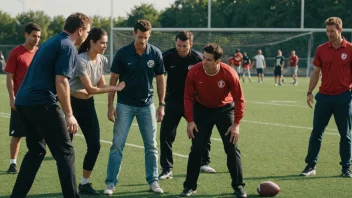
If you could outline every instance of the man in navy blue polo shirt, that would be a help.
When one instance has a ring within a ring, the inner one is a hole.
[[[62,191],[65,198],[73,198],[78,197],[74,162],[75,158],[74,151],[68,132],[76,134],[78,125],[76,120],[72,113],[70,101],[70,87],[67,79],[71,77],[71,72],[76,60],[77,51],[74,45],[80,45],[86,38],[90,29],[91,19],[81,13],[74,13],[67,18],[62,33],[50,39],[41,46],[33,59],[23,82],[16,96],[15,105],[26,131],[27,137],[26,139],[28,150],[23,160],[11,197],[25,197],[28,193],[46,153],[46,144],[47,144],[57,164]]]
[[[112,146],[110,150],[107,172],[107,176],[105,181],[106,187],[104,194],[111,195],[113,192],[118,181],[118,177],[123,155],[123,151],[130,128],[134,117],[136,117],[144,144],[145,152],[145,158],[146,180],[150,186],[150,190],[155,193],[164,193],[158,183],[158,156],[156,138],[156,121],[160,122],[163,118],[164,114],[165,82],[164,76],[165,70],[161,51],[154,46],[148,43],[152,27],[149,21],[145,20],[140,20],[135,24],[133,33],[135,38],[134,42],[118,50],[114,58],[111,68],[111,72],[110,85],[115,86],[120,77],[120,82],[125,81],[127,86],[119,93],[116,107],[116,111],[113,105],[114,93],[109,93],[108,100],[108,119],[114,123]],[[159,101],[159,106],[156,111],[153,101],[153,80],[154,74],[156,78],[157,90]]]

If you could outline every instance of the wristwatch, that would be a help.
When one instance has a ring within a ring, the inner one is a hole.
[[[307,96],[312,95],[312,92],[307,92]]]
[[[165,106],[165,102],[159,102],[159,106]]]

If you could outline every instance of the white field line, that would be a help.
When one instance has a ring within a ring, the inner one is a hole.
[[[143,146],[135,145],[137,144],[126,143],[127,146],[129,146],[137,148],[144,149],[144,148]],[[189,158],[187,157],[189,156],[181,154],[173,152],[173,155],[185,158]],[[101,140],[100,141],[100,142],[112,145],[112,142],[111,141]],[[84,137],[84,136],[80,134],[76,134],[75,136]]]
[[[268,105],[280,106],[291,107],[295,107],[306,108],[310,108],[306,105],[302,105],[286,104],[277,103],[267,102],[251,101],[244,101],[247,103],[259,104]]]
[[[267,102],[276,103],[297,103],[297,101],[269,101]]]
[[[241,120],[241,122],[256,124],[266,125],[273,126],[282,127],[293,128],[309,130],[312,130],[312,127],[297,126],[293,125],[280,124],[276,123],[263,122],[247,120]],[[11,114],[0,112],[0,117],[9,118]],[[333,131],[337,132],[339,130],[335,129],[326,128],[325,130],[328,131]],[[340,135],[337,133],[323,132],[326,134],[333,135]],[[217,138],[210,138],[217,141],[222,141],[221,139]],[[131,124],[134,126],[138,126],[139,125],[135,123]]]
[[[267,102],[255,101],[244,101],[247,103],[259,104],[268,105],[280,106],[293,107],[301,107],[308,108],[308,107],[306,104],[305,106],[303,105],[285,104],[280,104],[283,102],[281,101],[271,101]],[[96,104],[108,104],[105,102],[95,101]],[[296,102],[294,101],[290,101],[291,103]],[[288,101],[285,102],[288,103]],[[276,102],[278,103],[273,103]]]

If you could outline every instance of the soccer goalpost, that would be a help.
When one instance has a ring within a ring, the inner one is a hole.
[[[257,53],[258,48],[262,49],[263,54],[266,58],[267,66],[271,68],[278,49],[281,49],[287,58],[292,50],[295,50],[297,55],[300,57],[300,76],[308,76],[310,71],[311,58],[313,42],[313,35],[312,31],[299,29],[285,29],[239,28],[153,28],[149,42],[164,51],[175,46],[175,36],[178,31],[187,30],[191,31],[194,35],[194,43],[193,47],[195,50],[202,51],[203,47],[208,43],[215,43],[221,46],[224,51],[224,57],[222,61],[226,62],[227,57],[232,56],[237,48],[241,48],[241,52],[247,52],[249,57],[254,57]],[[113,27],[111,32],[110,41],[110,58],[120,48],[127,45],[133,41],[133,28],[123,28]]]
[[[250,58],[254,57],[257,53],[257,49],[260,48],[265,56],[267,67],[270,68],[274,66],[274,59],[277,54],[277,50],[280,49],[286,59],[285,64],[287,68],[288,59],[292,50],[295,50],[299,58],[299,65],[298,75],[309,77],[313,67],[312,63],[317,45],[322,43],[314,43],[314,36],[317,35],[326,37],[324,28],[304,28],[299,28],[153,28],[149,42],[164,51],[175,46],[175,36],[178,31],[186,30],[191,31],[194,35],[194,42],[193,49],[201,51],[206,44],[211,43],[219,44],[223,48],[224,52],[223,62],[226,62],[228,57],[233,56],[235,49],[240,48],[243,53],[245,50]],[[130,44],[133,40],[133,27],[124,28],[113,26],[113,17],[111,17],[110,46],[110,62],[112,62],[114,54],[117,50],[126,45]],[[349,33],[348,37],[352,38],[352,29],[343,29],[343,33]],[[113,15],[113,0],[111,0],[111,15]],[[271,68],[266,71],[271,74]],[[323,42],[327,42],[326,38]]]

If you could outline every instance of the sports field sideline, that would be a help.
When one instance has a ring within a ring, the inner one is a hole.
[[[313,110],[306,105],[306,94],[309,78],[300,78],[298,87],[287,83],[280,87],[274,86],[273,78],[268,76],[263,83],[257,83],[256,78],[252,78],[253,83],[242,83],[246,102],[245,114],[241,123],[239,147],[242,153],[245,188],[249,197],[258,197],[256,189],[260,182],[269,180],[275,182],[281,187],[281,191],[277,197],[340,197],[352,197],[352,180],[347,178],[340,178],[339,137],[333,118],[332,118],[324,136],[320,155],[317,167],[317,176],[306,178],[297,176],[305,166],[304,159],[307,152],[308,142],[312,124]],[[115,192],[111,197],[154,197],[159,196],[148,192],[149,187],[145,180],[144,158],[143,145],[136,121],[134,121],[126,144],[120,179]],[[214,127],[212,138],[211,157],[211,166],[217,170],[217,174],[201,174],[198,184],[198,193],[193,196],[204,197],[233,197],[229,174],[226,167],[226,158],[218,132]],[[6,173],[9,163],[9,143],[10,139],[8,135],[9,115],[10,110],[8,96],[5,82],[6,76],[0,75],[0,165],[0,197],[9,197],[17,175],[10,175]],[[113,124],[107,120],[107,94],[95,96],[96,106],[101,128],[101,151],[91,179],[95,189],[102,193],[105,187],[106,166],[112,137],[112,130]],[[172,180],[161,181],[160,185],[166,192],[159,197],[176,197],[182,190],[182,184],[185,178],[187,160],[191,143],[186,134],[186,122],[182,120],[178,129],[178,133],[174,144],[175,166],[173,170],[174,176]],[[28,197],[62,197],[55,162],[48,151]],[[80,178],[83,159],[86,149],[86,144],[80,132],[74,138],[76,161],[77,182]],[[20,164],[26,149],[23,141],[17,163]],[[286,82],[291,80],[286,77]]]

